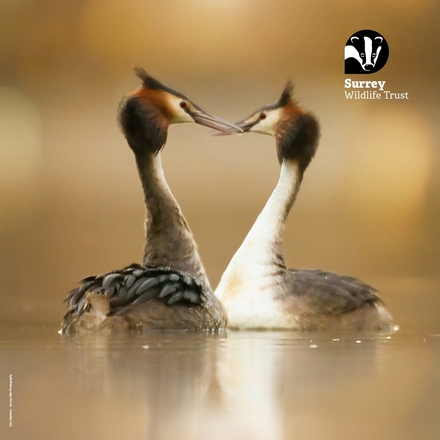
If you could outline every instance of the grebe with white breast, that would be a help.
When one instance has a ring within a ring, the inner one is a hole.
[[[299,270],[286,268],[283,247],[283,233],[287,217],[298,193],[304,172],[314,156],[317,149],[320,133],[318,121],[314,115],[301,108],[293,98],[293,86],[289,81],[276,104],[263,107],[244,120],[236,124],[245,132],[253,132],[270,135],[275,138],[277,155],[281,168],[278,184],[242,244],[233,257],[223,275],[215,293],[222,302],[228,314],[229,327],[234,329],[359,330],[393,330],[392,317],[378,296],[378,291],[369,285],[357,279],[321,270]]]

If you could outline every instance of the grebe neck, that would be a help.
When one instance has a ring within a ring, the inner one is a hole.
[[[203,282],[208,289],[210,289],[209,282],[199,256],[196,243],[180,208],[165,179],[161,163],[160,153],[154,154],[136,154],[136,162],[143,189],[146,207],[145,234],[145,245],[143,259],[143,265],[167,266],[177,270],[181,270],[186,272]]]
[[[283,161],[278,184],[240,247],[231,260],[223,275],[215,294],[221,299],[225,301],[246,290],[256,291],[272,284],[277,276],[282,274],[287,270],[284,257],[283,244],[283,234],[286,220],[299,189],[303,174],[295,161]]]
[[[283,236],[286,220],[299,190],[300,184],[302,179],[302,175],[296,162],[292,161],[283,161],[281,168],[279,180],[276,187],[267,202],[236,254],[243,253],[256,256],[260,254],[260,259],[268,264],[271,263],[281,267],[285,267],[285,263],[283,245]]]

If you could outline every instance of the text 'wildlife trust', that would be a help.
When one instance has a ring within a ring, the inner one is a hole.
[[[383,97],[387,100],[404,99],[409,99],[409,92],[392,92],[384,89],[387,81],[354,81],[350,78],[346,78],[343,86],[347,89],[351,89],[350,91],[346,90],[344,91],[346,99],[382,99]],[[352,90],[354,89],[363,89],[361,90]]]

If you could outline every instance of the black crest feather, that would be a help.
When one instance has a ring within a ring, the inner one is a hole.
[[[143,68],[134,65],[133,71],[136,76],[141,80],[144,86],[151,90],[162,90],[172,94],[181,98],[182,99],[189,100],[186,96],[154,78],[146,72]]]
[[[138,77],[147,88],[154,90],[161,90],[165,88],[166,86],[159,81],[154,78],[146,72],[143,68],[136,66],[134,66],[133,70],[134,74]]]
[[[294,87],[292,82],[289,78],[288,80],[281,95],[281,96],[278,101],[277,104],[278,107],[282,107],[288,104],[293,98]]]
[[[261,112],[269,110],[273,110],[284,107],[285,106],[291,102],[294,102],[293,94],[294,90],[294,86],[291,80],[289,78],[279,99],[275,103],[267,105],[257,110],[257,112]]]

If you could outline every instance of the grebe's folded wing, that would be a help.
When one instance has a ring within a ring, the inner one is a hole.
[[[365,304],[382,303],[377,295],[378,291],[371,286],[357,279],[321,270],[313,270],[311,269],[301,270],[289,269],[289,288],[283,301],[295,303],[298,308],[305,314],[322,315],[340,315],[360,308]]]
[[[70,291],[65,300],[68,304],[68,314],[75,314],[80,315],[88,309],[87,292],[108,296],[112,314],[116,314],[122,307],[140,304],[152,299],[161,299],[167,305],[178,303],[190,305],[198,305],[206,301],[205,290],[200,282],[196,279],[184,272],[164,267],[145,267],[133,264],[123,269],[109,272],[96,276],[87,277],[80,281],[81,286]]]

